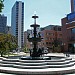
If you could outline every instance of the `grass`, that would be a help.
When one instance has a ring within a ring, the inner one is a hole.
[[[18,54],[11,53],[3,55],[5,57],[14,56],[18,56]]]

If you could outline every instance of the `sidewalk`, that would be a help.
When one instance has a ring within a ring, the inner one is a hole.
[[[58,56],[61,57],[59,56],[66,57],[66,54],[62,53],[49,53],[44,56]],[[75,59],[75,54],[69,54],[72,59]]]

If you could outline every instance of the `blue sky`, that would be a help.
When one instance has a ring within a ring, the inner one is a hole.
[[[31,18],[34,13],[35,10],[36,12],[39,17],[39,19],[37,21],[38,24],[40,24],[40,27],[44,27],[51,24],[54,25],[61,25],[61,18],[65,17],[66,15],[70,13],[70,0],[5,0],[4,2],[4,6],[5,6],[2,13],[3,14],[6,16],[7,16],[7,25],[9,25],[10,27],[11,23],[11,9],[15,2],[18,1],[22,1],[26,4],[25,5],[24,11],[25,9],[24,14],[25,14],[24,17],[24,31],[27,31],[25,30],[30,29],[30,25],[33,24],[33,19]]]

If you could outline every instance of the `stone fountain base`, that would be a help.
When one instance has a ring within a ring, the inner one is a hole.
[[[53,75],[57,74],[60,75],[64,74],[73,73],[75,72],[75,60],[74,60],[70,57],[63,57],[59,56],[61,57],[54,56],[56,57],[53,56],[49,56],[52,58],[50,60],[45,57],[45,59],[40,58],[42,59],[38,59],[32,58],[33,59],[27,58],[25,58],[25,56],[23,61],[23,57],[20,59],[10,59],[4,58],[0,59],[0,72],[7,73],[15,74],[19,74],[23,75],[21,74],[28,75],[52,75],[53,73]]]
[[[47,57],[43,56],[45,57],[21,57],[21,60],[51,60],[51,57]]]

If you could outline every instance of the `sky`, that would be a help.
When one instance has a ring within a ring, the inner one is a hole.
[[[71,10],[70,7],[71,9],[70,4],[70,0],[4,0],[4,8],[2,12],[2,15],[3,13],[6,17],[7,15],[7,25],[10,26],[11,26],[11,9],[16,1],[23,1],[24,3],[24,31],[27,31],[25,30],[30,29],[30,25],[34,23],[34,19],[33,21],[32,17],[34,15],[34,11],[36,11],[36,14],[40,17],[37,19],[37,23],[41,26],[39,27],[44,27],[50,25],[61,25],[61,18],[63,18],[72,11],[69,10]]]

